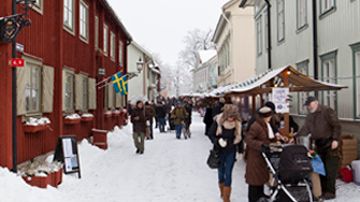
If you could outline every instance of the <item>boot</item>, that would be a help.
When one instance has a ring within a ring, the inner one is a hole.
[[[224,194],[223,198],[223,202],[230,202],[231,191],[231,187],[224,186],[223,192]]]
[[[224,183],[219,183],[220,195],[222,199],[224,195]]]

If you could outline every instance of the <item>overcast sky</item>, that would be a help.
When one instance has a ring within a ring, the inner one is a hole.
[[[197,28],[202,30],[206,30],[210,28],[215,29],[221,10],[222,5],[229,0],[108,0],[131,35],[137,42],[151,52],[159,54],[162,60],[167,63],[172,65],[176,64],[180,50],[183,48],[183,39],[187,32],[188,31]]]

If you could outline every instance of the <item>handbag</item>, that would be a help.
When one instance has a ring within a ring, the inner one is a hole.
[[[214,145],[214,147],[211,151],[210,149],[210,154],[207,160],[207,162],[208,166],[212,169],[217,169],[219,168],[220,160],[220,156],[219,151]]]
[[[324,164],[322,160],[319,155],[316,155],[316,156],[312,158],[311,162],[312,164],[313,172],[323,176],[326,176],[326,173]]]

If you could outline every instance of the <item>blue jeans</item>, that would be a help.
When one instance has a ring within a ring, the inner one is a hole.
[[[158,118],[159,124],[159,128],[160,132],[165,132],[165,128],[166,122],[165,118]]]
[[[182,128],[183,130],[183,125],[181,124],[177,125],[175,125],[176,134],[176,138],[180,139],[181,138]]]
[[[236,152],[235,150],[233,151],[220,152],[220,164],[218,170],[218,175],[219,183],[224,183],[224,186],[226,186],[230,187],[232,182],[232,171],[234,166],[235,160]]]

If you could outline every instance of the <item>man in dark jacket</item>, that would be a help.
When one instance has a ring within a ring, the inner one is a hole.
[[[334,110],[328,107],[320,105],[317,98],[311,96],[307,98],[305,105],[308,109],[309,113],[306,118],[304,125],[299,132],[299,135],[304,136],[311,134],[311,138],[315,143],[315,150],[320,156],[324,163],[326,172],[326,176],[321,177],[321,182],[323,197],[326,200],[334,199],[336,196],[336,187],[335,187],[337,172],[340,165],[340,148],[339,150],[340,142],[341,126],[336,114]]]
[[[146,102],[145,105],[145,113],[146,119],[147,133],[146,135],[147,139],[154,139],[153,134],[153,120],[155,116],[155,110],[153,104],[150,102]]]
[[[165,132],[166,118],[167,111],[166,107],[165,102],[163,102],[161,103],[156,105],[155,109],[156,115],[158,119],[159,123],[158,122],[159,126],[160,133],[164,133]]]
[[[188,115],[186,120],[185,121],[185,138],[189,138],[191,137],[191,133],[190,128],[192,121],[192,116],[193,104],[191,99],[189,99],[186,104],[185,107],[186,110]]]
[[[131,115],[131,121],[133,125],[133,137],[135,146],[137,150],[136,151],[137,154],[143,154],[144,152],[144,142],[146,130],[146,119],[145,115],[144,104],[142,101],[138,101],[136,104],[136,106]]]
[[[214,117],[221,113],[222,113],[224,105],[225,105],[225,100],[224,98],[220,98],[219,100],[215,105],[212,111],[212,117]]]

